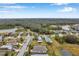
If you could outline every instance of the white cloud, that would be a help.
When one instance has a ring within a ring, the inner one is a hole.
[[[29,7],[21,6],[0,6],[2,8],[27,8]]]
[[[68,5],[70,3],[54,3],[50,4],[50,6],[57,5],[59,6],[64,5]]]
[[[76,8],[70,7],[65,7],[62,9],[57,11],[60,12],[73,12],[77,10]]]
[[[4,10],[0,10],[0,12],[8,12],[10,11]]]

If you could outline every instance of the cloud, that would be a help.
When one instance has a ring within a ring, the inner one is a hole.
[[[0,12],[8,12],[10,11],[4,10],[0,10]]]
[[[13,13],[17,11],[13,10],[0,10],[0,13],[6,13],[4,14],[9,13]]]
[[[26,6],[0,6],[0,8],[29,8]]]
[[[76,8],[70,7],[65,7],[62,9],[57,11],[60,12],[73,12],[77,10]]]
[[[59,6],[64,5],[68,5],[70,3],[54,3],[50,4],[50,6],[57,5]]]

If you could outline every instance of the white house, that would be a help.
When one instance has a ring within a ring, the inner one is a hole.
[[[48,36],[44,35],[45,39],[46,42],[51,43],[52,43],[52,41]]]
[[[69,25],[65,25],[61,27],[63,28],[61,29],[68,31],[70,30],[70,26]]]
[[[63,34],[59,33],[59,37],[63,37]]]
[[[42,36],[38,36],[38,42],[42,42],[43,41],[41,37]]]
[[[19,39],[21,39],[21,36],[19,35],[16,37]]]
[[[12,50],[13,46],[11,44],[7,44],[0,47],[1,48],[6,48]]]
[[[79,30],[79,24],[75,24],[73,27],[76,29],[74,30]]]
[[[24,32],[20,32],[19,35],[21,36],[23,33]]]

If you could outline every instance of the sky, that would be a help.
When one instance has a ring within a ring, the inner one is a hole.
[[[79,18],[79,3],[0,3],[0,18]]]

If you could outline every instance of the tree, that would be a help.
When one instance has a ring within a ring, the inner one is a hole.
[[[76,44],[77,42],[77,37],[72,35],[68,35],[64,37],[65,41],[65,42],[73,44]]]
[[[8,56],[9,54],[9,52],[7,52],[6,51],[5,56]]]

